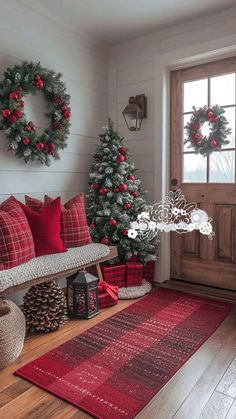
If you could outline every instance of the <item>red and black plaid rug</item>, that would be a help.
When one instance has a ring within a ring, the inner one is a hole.
[[[60,397],[96,417],[105,419],[132,418],[144,407],[217,328],[233,307],[229,304],[169,290],[160,289],[154,291],[148,296],[58,347],[18,370],[17,375]]]

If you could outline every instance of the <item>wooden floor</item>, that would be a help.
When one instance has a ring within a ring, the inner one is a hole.
[[[236,307],[218,329],[152,400],[136,418],[141,419],[199,419],[236,419]],[[56,419],[83,418],[91,417],[71,405],[27,382],[13,375],[14,370],[45,353],[60,344],[77,335],[106,318],[130,305],[136,301],[120,301],[118,305],[105,310],[96,317],[88,321],[71,321],[60,330],[49,335],[39,335],[31,338],[27,338],[23,352],[19,359],[13,364],[0,372],[0,419],[17,419],[21,418],[28,419],[43,419],[52,418]]]

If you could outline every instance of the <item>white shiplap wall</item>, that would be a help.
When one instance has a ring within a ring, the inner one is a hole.
[[[155,198],[154,183],[154,147],[158,148],[161,138],[155,138],[155,126],[157,115],[162,113],[162,109],[154,109],[155,86],[155,82],[158,78],[158,74],[155,74],[155,62],[162,54],[182,48],[192,46],[192,52],[194,56],[194,45],[213,39],[236,34],[236,6],[220,13],[216,13],[206,17],[186,22],[185,24],[174,26],[146,36],[114,46],[110,51],[109,70],[109,110],[120,132],[126,139],[126,146],[131,149],[144,189],[148,189],[147,201],[152,204]],[[129,132],[123,121],[121,113],[128,101],[129,96],[143,93],[147,96],[148,112],[147,120],[143,120],[143,129],[139,132]]]
[[[23,161],[19,160],[10,152],[6,151],[7,143],[4,133],[0,131],[0,201],[4,200],[11,193],[23,200],[24,194],[28,193],[37,197],[42,197],[45,191],[54,196],[61,195],[64,200],[72,196],[79,191],[87,191],[88,172],[98,133],[102,131],[108,112],[108,80],[107,47],[82,35],[75,34],[47,17],[21,5],[17,7],[11,7],[11,2],[1,2],[0,37],[0,79],[7,67],[19,63],[23,60],[32,61],[40,61],[42,65],[63,73],[63,79],[66,83],[71,98],[72,118],[71,134],[68,140],[68,147],[60,153],[61,157],[60,161],[53,161],[49,169],[35,162],[25,165]],[[35,120],[36,126],[45,129],[49,121],[44,117],[45,107],[42,98],[38,95],[35,99],[26,99],[29,119]]]
[[[108,53],[107,46],[90,39],[86,36],[73,33],[65,27],[54,22],[47,17],[25,7],[20,2],[13,7],[11,0],[9,2],[1,1],[0,34],[0,80],[4,71],[8,67],[20,63],[24,60],[36,62],[40,61],[42,65],[62,73],[71,97],[72,119],[72,126],[67,148],[61,152],[61,160],[52,162],[49,168],[36,163],[25,165],[23,161],[19,160],[10,152],[6,151],[7,143],[4,133],[0,131],[0,202],[7,198],[11,193],[24,202],[24,194],[42,198],[45,192],[55,197],[60,195],[64,201],[73,196],[79,191],[86,191],[87,189],[89,167],[92,160],[91,156],[95,148],[97,135],[101,132],[108,115]],[[44,116],[45,104],[38,94],[37,97],[25,99],[29,118],[34,120],[39,129],[47,127],[48,120]],[[10,296],[13,300],[20,304],[25,291]]]

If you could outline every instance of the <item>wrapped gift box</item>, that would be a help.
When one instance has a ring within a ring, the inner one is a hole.
[[[127,287],[136,286],[137,286],[141,285],[142,281],[143,273],[143,264],[136,262],[129,262],[126,264],[127,268]]]
[[[145,265],[143,267],[143,278],[153,284],[154,283],[155,265],[155,261],[150,261]]]
[[[126,264],[125,264],[105,265],[105,264],[101,266],[104,281],[108,282],[110,284],[115,285],[119,287],[123,287],[126,286]]]
[[[112,306],[118,303],[118,287],[116,286],[111,285],[104,281],[99,281],[98,285],[98,289],[99,297],[98,295],[99,301],[99,308],[104,308]]]

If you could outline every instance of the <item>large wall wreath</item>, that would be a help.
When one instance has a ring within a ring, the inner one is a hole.
[[[222,107],[216,105],[209,108],[210,107],[205,106],[197,109],[193,106],[193,111],[191,115],[190,120],[184,128],[185,128],[187,136],[184,143],[189,145],[189,147],[194,149],[195,153],[199,153],[206,156],[215,150],[220,150],[222,146],[227,144],[230,142],[226,139],[231,132],[231,128],[227,128],[228,122],[224,115],[225,111]],[[207,136],[203,134],[201,129],[204,123],[209,123],[209,135]]]
[[[55,159],[59,159],[59,150],[66,148],[66,140],[69,134],[70,120],[71,113],[70,106],[70,97],[66,92],[66,86],[61,80],[61,74],[42,67],[39,63],[31,63],[25,62],[20,65],[16,65],[12,68],[8,68],[4,74],[4,79],[0,84],[0,108],[1,114],[0,129],[5,131],[6,136],[9,140],[9,150],[12,150],[19,158],[23,158],[26,163],[32,160],[37,160],[44,164],[49,165],[51,157]],[[42,134],[38,134],[33,121],[28,121],[27,116],[24,112],[24,96],[30,93],[34,95],[41,90],[48,104],[49,112],[44,114],[50,119],[49,127]]]

